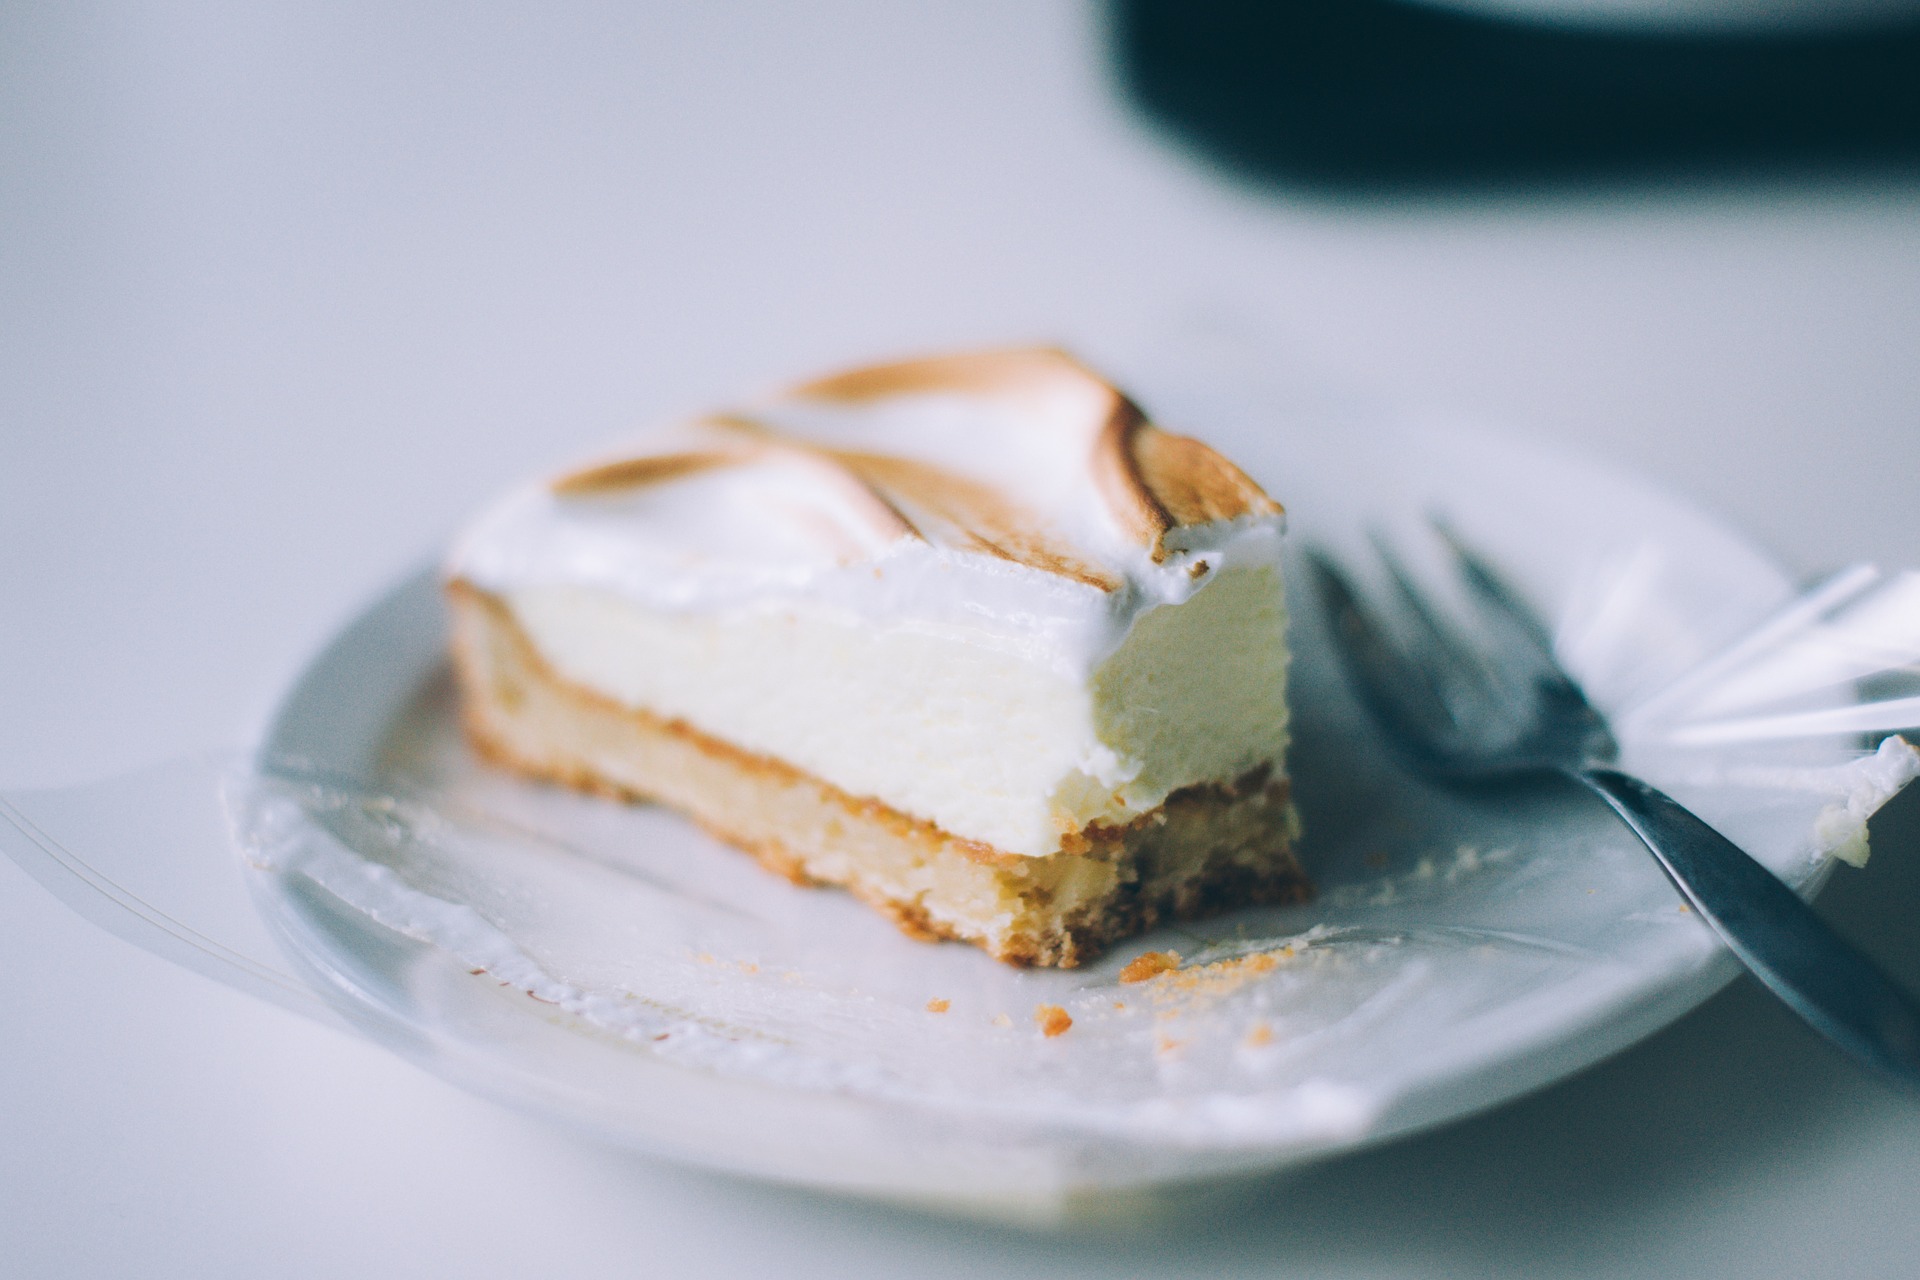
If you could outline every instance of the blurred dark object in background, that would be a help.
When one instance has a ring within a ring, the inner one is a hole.
[[[1365,191],[1500,187],[1702,174],[1913,168],[1920,159],[1920,21],[1811,32],[1680,34],[1585,29],[1487,19],[1380,0],[1114,0],[1113,40],[1122,83],[1137,105],[1197,151],[1245,175],[1288,184]]]

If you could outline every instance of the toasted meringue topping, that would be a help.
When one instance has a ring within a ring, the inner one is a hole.
[[[1238,468],[1203,443],[1152,427],[1136,404],[1062,351],[1040,348],[938,357],[865,369],[806,384],[791,393],[795,398],[861,403],[921,395],[952,394],[1003,404],[1029,418],[1034,428],[1089,439],[1086,468],[1115,522],[1158,560],[1163,558],[1162,536],[1172,528],[1225,521],[1253,515],[1280,516],[1281,508]]]
[[[814,381],[754,405],[669,428],[509,501],[481,520],[453,557],[452,572],[495,590],[554,580],[611,588],[654,608],[707,609],[800,598],[867,615],[995,631],[1022,647],[1049,633],[1045,647],[1075,650],[1077,667],[1112,649],[1141,610],[1184,599],[1205,584],[1209,570],[1275,556],[1282,511],[1248,476],[1203,443],[1159,430],[1125,396],[1062,351],[1023,349],[948,356],[872,367]]]
[[[1228,521],[1251,515],[1279,516],[1282,509],[1239,469],[1203,443],[1154,428],[1130,400],[1061,351],[1034,349],[940,357],[863,369],[801,385],[762,411],[715,415],[694,425],[716,438],[709,447],[617,459],[562,476],[553,485],[556,494],[576,496],[671,481],[709,468],[766,460],[783,451],[816,459],[815,478],[876,531],[994,555],[1112,590],[1120,584],[1048,531],[1043,512],[1024,509],[989,482],[911,455],[914,441],[893,441],[900,454],[834,448],[824,442],[778,436],[782,405],[874,406],[925,397],[963,397],[979,405],[987,416],[1019,419],[1029,431],[1050,433],[1071,444],[1085,439],[1085,470],[1115,525],[1159,560],[1164,559],[1163,535],[1172,528]]]

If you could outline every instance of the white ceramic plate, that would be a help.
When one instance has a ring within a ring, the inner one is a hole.
[[[1631,835],[1586,797],[1545,787],[1463,796],[1438,792],[1397,769],[1342,688],[1307,589],[1295,575],[1295,776],[1318,901],[1160,930],[1079,971],[1014,971],[965,946],[915,943],[840,892],[795,889],[670,814],[529,785],[479,766],[458,741],[435,584],[422,574],[358,618],[300,677],[265,734],[261,773],[234,801],[262,909],[307,977],[367,1031],[461,1085],[624,1145],[724,1170],[948,1207],[1046,1218],[1182,1181],[1276,1168],[1436,1124],[1512,1098],[1611,1054],[1691,1009],[1733,970]],[[1440,506],[1566,630],[1563,638],[1597,701],[1615,707],[1681,672],[1790,595],[1789,581],[1749,545],[1692,507],[1605,468],[1512,441],[1433,427],[1280,419],[1260,395],[1166,384],[1144,397],[1163,421],[1204,431],[1289,505],[1294,531],[1358,559],[1368,525],[1395,530],[1417,554],[1423,513]],[[1857,753],[1832,744],[1687,754],[1629,742],[1629,760],[1799,885],[1817,879]],[[1146,949],[1177,949],[1189,968],[1148,984],[1119,984],[1122,965]],[[1068,1009],[1073,1028],[1049,1039],[1034,1024],[1041,1003]]]

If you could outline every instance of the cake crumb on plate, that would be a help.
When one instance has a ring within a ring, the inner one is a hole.
[[[1073,1026],[1073,1020],[1062,1006],[1050,1004],[1040,1004],[1035,1008],[1034,1019],[1044,1035],[1050,1038],[1063,1034]]]
[[[1147,981],[1162,973],[1178,969],[1181,962],[1180,953],[1172,951],[1149,951],[1137,956],[1120,971],[1119,978],[1120,983],[1131,984]]]

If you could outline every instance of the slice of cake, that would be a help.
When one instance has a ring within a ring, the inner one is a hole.
[[[456,662],[471,740],[489,759],[529,775],[673,807],[797,882],[844,885],[917,937],[968,939],[1006,962],[1071,966],[1160,919],[1304,896],[1284,763],[1287,729],[1280,508],[1237,468],[1202,443],[1153,428],[1129,400],[1067,356],[1047,349],[953,356],[863,369],[657,433],[597,463],[515,493],[481,517],[459,542],[447,569]]]

